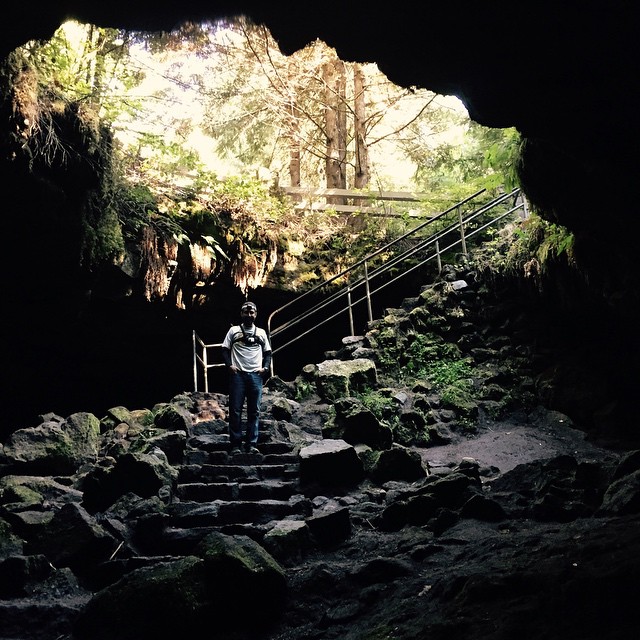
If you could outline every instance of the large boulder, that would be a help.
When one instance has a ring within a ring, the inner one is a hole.
[[[72,415],[63,421],[55,419],[45,421],[36,427],[20,429],[12,433],[4,447],[3,454],[6,463],[19,469],[23,473],[27,470],[32,473],[51,474],[70,474],[76,471],[84,462],[95,459],[99,453],[100,435],[100,422],[92,413],[80,412]]]
[[[43,554],[55,567],[69,567],[76,575],[84,576],[99,563],[106,561],[118,546],[118,541],[110,534],[79,504],[70,503],[55,512],[52,519],[34,531],[34,536],[28,541],[31,554]]]
[[[23,551],[23,541],[15,533],[9,523],[0,518],[0,561],[14,555],[20,555]]]
[[[131,491],[144,499],[158,494],[164,487],[164,492],[170,496],[178,476],[178,471],[170,465],[166,456],[160,449],[155,449],[149,454],[128,453],[122,456],[111,466],[97,466],[83,478],[83,505],[91,512],[103,511],[110,506],[120,497]]]
[[[368,409],[356,398],[340,398],[334,403],[335,413],[334,419],[323,427],[323,436],[327,438],[342,439],[351,444],[365,444],[376,450],[387,449],[391,446],[393,437],[391,429],[380,422],[372,412]]]
[[[215,605],[209,592],[205,572],[204,562],[198,558],[189,556],[180,559],[134,570],[112,585],[97,592],[84,608],[75,623],[73,636],[79,640],[111,640],[115,638],[122,640],[166,640],[179,637],[197,637],[203,628],[215,628]]]
[[[362,358],[347,361],[339,360],[327,360],[318,364],[316,370],[316,386],[318,394],[322,399],[333,400],[352,395],[356,392],[362,392],[377,386],[377,374],[375,363],[371,360]]]
[[[326,439],[314,443],[300,450],[300,478],[302,483],[336,486],[355,484],[361,481],[364,477],[364,467],[354,447],[343,440],[331,439]]]
[[[401,446],[394,446],[393,448],[380,452],[371,468],[370,473],[371,478],[377,483],[382,484],[390,480],[396,480],[413,481],[421,479],[427,476],[427,471],[423,465],[420,455],[416,452]]]
[[[157,427],[172,431],[182,431],[189,432],[193,423],[191,415],[188,409],[181,405],[170,403],[159,408],[155,414],[154,421]]]
[[[275,560],[257,543],[245,536],[232,537],[213,532],[200,542],[191,556],[134,570],[112,585],[96,593],[77,620],[73,636],[79,640],[172,640],[179,637],[201,637],[204,633],[217,638],[228,637],[231,632],[255,632],[265,629],[280,615],[285,601],[287,584],[284,572]]]
[[[43,508],[44,504],[49,505],[54,503],[59,505],[71,502],[80,502],[82,498],[82,492],[49,476],[38,476],[6,475],[0,479],[0,503],[5,511],[23,510],[27,508]]]

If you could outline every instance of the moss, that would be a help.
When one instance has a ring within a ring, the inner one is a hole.
[[[4,504],[13,503],[19,503],[23,505],[35,505],[42,504],[44,497],[38,492],[30,488],[23,485],[13,485],[5,488],[0,499],[0,503]]]
[[[471,418],[476,416],[478,412],[478,405],[468,389],[463,388],[459,385],[452,384],[447,386],[443,389],[441,394],[443,405],[455,411],[463,417]]]
[[[358,456],[362,462],[365,473],[369,474],[375,466],[380,456],[381,452],[369,448],[365,448],[357,452]]]

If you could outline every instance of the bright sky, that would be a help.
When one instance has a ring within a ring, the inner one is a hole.
[[[161,56],[153,55],[143,46],[134,46],[130,52],[132,63],[145,73],[145,80],[127,94],[133,99],[138,98],[143,102],[145,114],[143,118],[122,117],[114,124],[117,137],[125,144],[134,144],[141,132],[158,134],[167,142],[176,141],[184,146],[185,142],[198,153],[203,163],[211,170],[221,176],[240,173],[243,168],[240,163],[228,158],[220,159],[215,152],[213,140],[202,132],[197,123],[201,122],[204,110],[203,100],[195,83],[185,82],[176,77],[175,64],[181,64],[180,78],[206,74],[208,60],[195,55],[191,52],[173,52]],[[372,180],[379,178],[399,189],[409,189],[415,168],[393,144],[383,142],[370,148]],[[456,143],[462,142],[464,127],[457,126],[441,134],[434,135],[428,139],[434,144],[440,140]],[[441,106],[466,116],[466,110],[460,100],[453,96],[437,96],[435,102]],[[70,21],[63,26],[69,40],[81,42],[86,36],[85,26]],[[195,125],[186,139],[176,126],[176,119],[192,121]],[[395,113],[395,120],[387,116],[387,127],[392,128],[411,117],[404,113]],[[419,91],[415,97],[415,104],[411,106],[411,100],[406,101],[408,107],[418,111],[426,99]],[[268,179],[268,168],[256,168]]]

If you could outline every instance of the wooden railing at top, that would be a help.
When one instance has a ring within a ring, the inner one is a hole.
[[[414,202],[418,203],[424,200],[427,196],[423,194],[406,191],[363,191],[333,188],[329,189],[298,187],[281,187],[280,190],[294,199],[296,209],[312,211],[321,211],[332,210],[343,213],[356,213],[361,212],[369,215],[391,217],[395,216],[424,217],[429,217],[421,212],[409,211],[405,213],[397,213],[384,208],[384,202]],[[364,204],[343,204],[327,202],[329,198],[339,198],[372,203],[381,202],[383,207]]]

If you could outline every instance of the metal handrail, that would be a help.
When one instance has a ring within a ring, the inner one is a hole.
[[[376,276],[390,270],[392,267],[431,245],[438,245],[439,241],[458,227],[458,222],[426,239],[411,249],[400,255],[371,273],[367,279],[366,275],[358,281],[333,294],[325,304],[317,305],[318,310],[327,306],[331,302],[345,295],[350,296],[359,286],[367,285],[367,290],[363,296],[354,300],[349,300],[349,309],[366,300],[370,303],[371,296],[435,258],[459,245],[465,246],[465,236],[461,235],[457,240],[444,247],[438,247],[434,253],[429,255],[417,264],[404,270],[400,274],[373,290],[369,289],[370,282]],[[274,349],[274,354],[288,346],[344,313],[347,308],[343,308],[338,311],[320,320],[311,328],[298,334],[290,340]],[[466,239],[470,238],[518,210],[524,209],[525,204],[521,203],[467,234]],[[511,196],[513,192],[501,197],[491,205],[478,210],[463,220],[463,224],[467,224],[492,208],[503,202]],[[308,312],[297,317],[284,327],[288,328],[294,325],[303,317],[310,315]]]
[[[206,344],[197,334],[195,330],[192,331],[193,355],[193,369],[194,391],[198,392],[198,364],[201,364],[204,374],[204,391],[208,393],[208,373],[209,369],[223,367],[225,363],[221,362],[208,363],[208,350],[212,348],[221,348],[223,343]],[[198,347],[202,350],[198,353]]]
[[[431,244],[435,244],[442,238],[459,228],[461,236],[457,242],[443,249],[438,249],[435,254],[424,259],[392,280],[392,282],[420,267],[433,258],[439,256],[460,243],[466,256],[464,229],[473,220],[510,199],[519,197],[521,190],[515,189],[510,192],[499,196],[464,217],[460,211],[460,206],[478,196],[483,190],[453,206],[356,263],[330,279],[324,282],[272,312],[268,319],[267,328],[273,344],[273,338],[313,316],[330,305],[341,297],[348,297],[359,287],[363,285],[368,288],[372,280],[405,261]],[[320,302],[310,307],[295,317],[274,329],[271,328],[271,322],[275,315],[337,279],[346,275],[362,264],[365,268],[365,275],[347,286],[328,295]],[[428,225],[433,224],[457,208],[459,212],[459,220],[422,241],[415,246],[398,255],[369,273],[366,267],[366,263],[401,240],[413,235]],[[337,312],[316,322],[312,328],[299,334],[291,340],[274,348],[273,355],[346,311],[349,311],[351,317],[353,307],[364,299],[368,301],[369,320],[372,321],[370,298],[372,294],[381,290],[385,285],[373,291],[368,291],[363,298],[352,301]],[[525,207],[524,202],[511,210],[510,213]],[[505,216],[499,216],[489,224],[494,224]],[[475,235],[476,231],[467,235],[467,237]]]
[[[273,349],[274,355],[344,313],[349,313],[351,335],[354,335],[353,307],[366,300],[369,322],[372,318],[371,296],[437,257],[440,269],[441,255],[460,245],[466,260],[467,252],[466,240],[520,210],[525,219],[528,215],[527,203],[518,187],[493,199],[479,208],[463,215],[462,208],[487,190],[482,189],[383,246],[334,276],[273,311],[268,317],[267,330]],[[321,301],[310,306],[295,317],[272,329],[271,324],[275,316],[351,273],[361,266],[365,273],[354,282],[325,296]],[[389,250],[402,241],[415,236],[426,227],[435,223],[457,209],[459,220],[438,231],[369,272],[367,263],[382,253]],[[205,344],[193,330],[193,349],[194,389],[198,391],[198,364],[203,368],[205,391],[208,391],[208,369],[225,366],[220,362],[208,363],[207,349],[221,347],[223,343]],[[342,297],[347,297],[347,303],[336,312],[317,320],[312,327],[299,333],[289,341],[274,347],[273,338],[324,310]],[[388,272],[394,267],[403,263],[429,247],[436,248],[414,265],[403,269],[401,273],[372,290],[370,285],[374,279]],[[509,209],[476,228],[465,232],[465,228],[476,219],[512,198],[514,203]],[[443,248],[439,246],[441,241],[453,232],[459,232],[459,237]],[[365,290],[363,295],[354,300],[353,295],[362,286]],[[203,355],[197,354],[199,346]],[[274,363],[272,358],[271,368],[273,373]]]
[[[276,336],[278,332],[285,330],[290,324],[286,323],[272,331],[271,326],[272,321],[275,316],[291,306],[327,287],[332,283],[348,274],[407,238],[416,234],[428,225],[433,224],[441,218],[469,202],[473,200],[486,191],[486,189],[481,189],[444,211],[430,218],[426,221],[378,249],[339,273],[310,289],[299,296],[294,300],[288,302],[272,312],[269,316],[267,322],[267,332],[270,337]],[[318,308],[322,308],[326,304],[320,303],[317,307],[313,307],[294,319],[295,323],[311,315]]]

